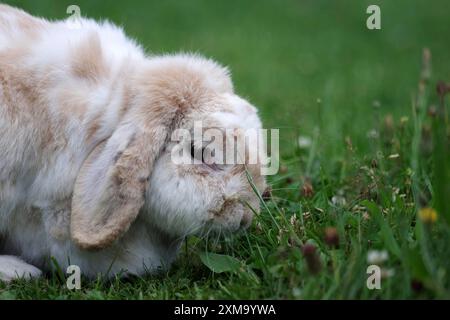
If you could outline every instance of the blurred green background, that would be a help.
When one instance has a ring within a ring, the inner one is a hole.
[[[214,58],[231,69],[237,92],[258,106],[266,128],[282,128],[281,133],[283,155],[291,151],[299,134],[310,135],[314,127],[321,127],[321,152],[332,155],[342,152],[343,137],[353,136],[353,142],[363,153],[367,147],[366,133],[371,129],[373,106],[380,104],[380,113],[391,113],[397,118],[410,111],[412,95],[419,73],[422,48],[427,47],[431,50],[435,79],[447,79],[450,74],[449,54],[450,50],[450,0],[421,1],[417,0],[376,1],[344,0],[336,1],[314,0],[226,0],[102,1],[62,1],[40,0],[36,1],[6,1],[20,7],[35,15],[56,19],[67,18],[66,9],[70,4],[78,4],[84,16],[107,19],[123,26],[128,35],[138,40],[151,53],[158,54],[181,51],[193,51]],[[381,30],[366,29],[367,8],[370,3],[381,7]]]
[[[214,243],[191,237],[184,248],[179,260],[169,273],[161,277],[151,276],[133,281],[91,282],[80,292],[67,292],[55,276],[32,283],[21,282],[4,289],[0,283],[0,298],[127,298],[249,299],[258,298],[338,298],[450,298],[449,229],[450,213],[448,209],[449,153],[450,129],[443,98],[439,103],[435,88],[438,79],[450,82],[450,0],[390,0],[257,0],[61,1],[18,1],[6,1],[38,16],[54,19],[66,18],[68,5],[77,4],[83,16],[110,20],[120,25],[152,55],[184,51],[197,52],[230,67],[237,92],[259,107],[265,128],[280,128],[283,171],[269,179],[273,194],[265,198],[263,209],[246,234]],[[383,280],[383,290],[366,290],[367,252],[372,249],[388,250],[390,257],[383,267],[396,273]],[[211,251],[225,254],[240,266],[238,272],[217,274],[206,268],[198,254]],[[319,274],[309,275],[307,258],[301,249],[305,243],[314,243],[326,268]],[[381,30],[367,30],[367,8],[372,3],[381,7]],[[431,50],[432,75],[421,79],[423,90],[418,89],[422,60],[423,48]],[[340,248],[330,248],[324,236],[327,227],[333,227],[341,239]],[[433,208],[438,223],[415,218],[423,207]],[[298,136],[311,137],[313,142],[308,148],[298,148]],[[429,113],[431,104],[441,108],[440,115]]]

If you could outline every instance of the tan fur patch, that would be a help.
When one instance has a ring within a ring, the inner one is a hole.
[[[86,79],[90,81],[95,82],[102,78],[107,76],[108,72],[107,66],[105,64],[100,39],[97,33],[92,33],[80,43],[78,47],[73,50],[72,57],[72,70],[75,76]]]
[[[60,93],[58,100],[61,112],[62,112],[69,118],[77,117],[81,121],[85,115],[88,108],[88,101],[86,97],[86,90],[77,88],[63,88]]]
[[[89,142],[90,141],[101,127],[101,123],[100,122],[103,114],[102,113],[98,113],[90,122],[90,123],[87,129],[86,138]]]
[[[159,114],[163,114],[167,112],[171,109],[176,109],[180,112],[184,112],[188,109],[194,109],[199,107],[210,98],[211,92],[206,86],[204,78],[196,72],[183,65],[167,65],[165,66],[152,68],[139,80],[143,93],[148,92],[148,100],[154,112]]]

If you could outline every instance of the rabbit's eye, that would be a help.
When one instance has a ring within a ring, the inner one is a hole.
[[[191,156],[192,158],[200,161],[203,163],[204,163],[204,154],[205,148],[197,149],[196,149],[194,144],[192,141],[191,146]]]

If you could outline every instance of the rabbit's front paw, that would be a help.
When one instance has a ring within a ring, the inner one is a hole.
[[[0,256],[0,280],[7,282],[17,279],[21,278],[28,279],[40,277],[42,273],[39,269],[23,261],[17,257],[13,256]]]

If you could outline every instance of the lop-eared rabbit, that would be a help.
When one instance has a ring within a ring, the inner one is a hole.
[[[76,264],[86,276],[125,274],[141,274],[168,267],[174,259],[182,241],[189,234],[216,231],[232,232],[249,226],[254,210],[259,210],[259,194],[266,186],[261,170],[261,162],[228,164],[205,163],[201,155],[195,164],[179,163],[172,159],[173,149],[180,143],[171,139],[176,129],[192,131],[196,122],[201,122],[203,128],[234,129],[234,139],[245,129],[260,129],[261,124],[255,108],[234,93],[229,73],[225,67],[198,55],[186,54],[154,56],[145,54],[140,46],[125,36],[121,29],[108,22],[99,22],[82,18],[76,26],[69,20],[51,22],[5,5],[0,5],[0,278],[7,281],[19,277],[36,277],[51,267],[49,261],[52,256],[61,268]],[[202,152],[203,141],[191,141],[192,157]],[[245,147],[256,147],[253,142]]]

